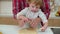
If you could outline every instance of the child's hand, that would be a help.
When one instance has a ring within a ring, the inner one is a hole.
[[[19,19],[19,25],[20,27],[24,26],[25,23],[28,22],[28,18],[27,18],[24,16],[20,16]]]
[[[43,27],[39,29],[42,31],[43,32],[47,29]]]
[[[24,22],[28,22],[29,21],[28,18],[25,17],[23,18]]]
[[[22,20],[21,19],[19,23],[20,27],[21,27],[25,26],[23,25],[28,22],[28,18],[24,17]]]
[[[38,23],[34,21],[32,21],[31,23],[30,21],[30,26],[34,28],[36,27]]]
[[[35,26],[36,28],[39,22],[40,24],[40,18],[35,18],[37,19],[32,19],[32,21],[30,23],[31,27],[35,28]]]
[[[29,19],[24,16],[20,16],[19,19],[24,21],[27,22],[28,20]]]
[[[20,27],[23,27],[25,23],[23,20],[18,20],[20,21],[19,24]]]
[[[46,22],[45,25],[41,28],[40,29],[43,33],[47,28],[48,26]]]

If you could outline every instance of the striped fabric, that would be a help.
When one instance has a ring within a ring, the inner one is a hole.
[[[15,19],[17,17],[15,15],[23,9],[28,6],[26,2],[26,0],[14,0],[12,1],[13,5],[13,15]]]

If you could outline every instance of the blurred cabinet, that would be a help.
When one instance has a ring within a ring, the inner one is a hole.
[[[10,17],[0,17],[0,24],[4,24],[11,25],[18,25],[17,19],[16,21],[14,18]],[[56,27],[60,27],[60,19],[49,19],[48,22],[49,26]]]
[[[55,26],[53,27],[57,26],[55,27],[60,27],[60,19],[50,19],[48,20],[49,24],[48,22],[49,26]]]

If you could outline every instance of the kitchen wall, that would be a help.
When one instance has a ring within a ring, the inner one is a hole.
[[[12,12],[12,0],[0,0],[0,16],[9,17],[13,15]]]

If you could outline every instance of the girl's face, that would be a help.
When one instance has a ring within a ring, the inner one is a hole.
[[[29,5],[31,11],[36,12],[37,12],[40,7],[39,5],[36,6],[35,4],[31,3]]]

